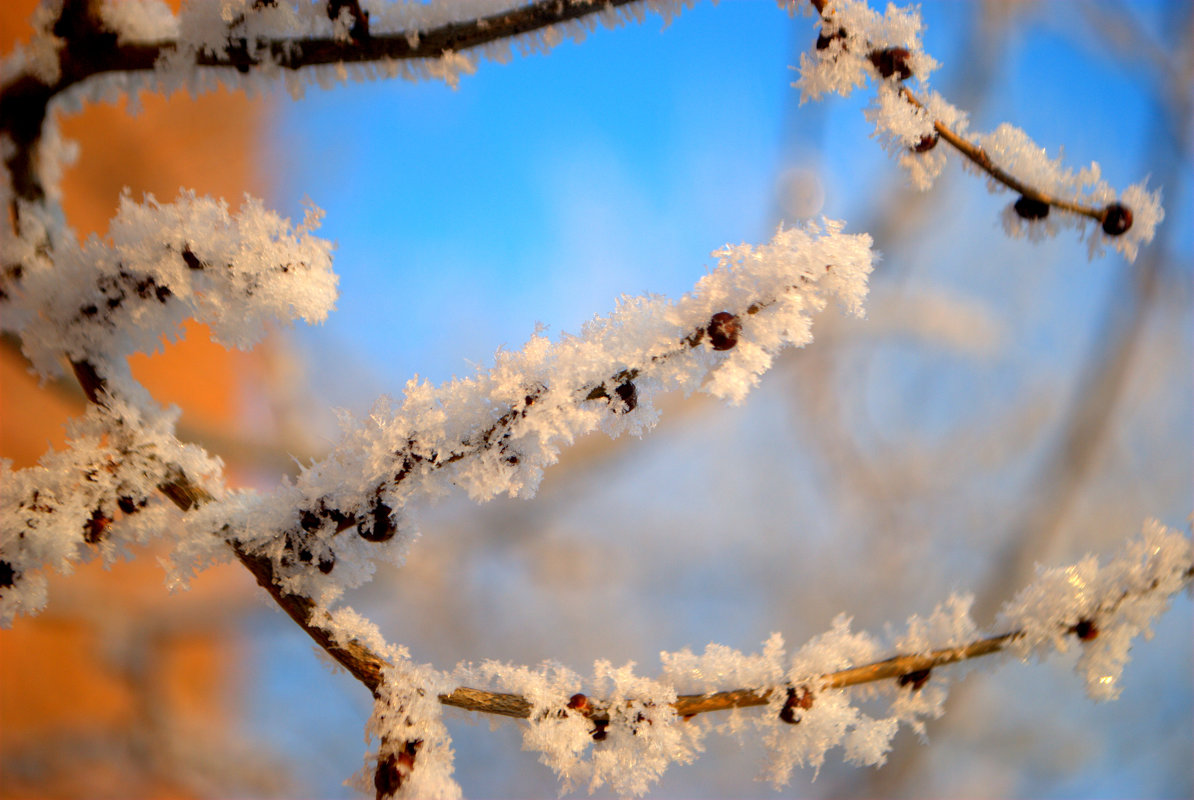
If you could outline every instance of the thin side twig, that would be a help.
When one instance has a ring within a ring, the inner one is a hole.
[[[1026,183],[997,165],[985,150],[959,135],[941,121],[935,119],[933,126],[938,135],[972,163],[995,180],[1027,198],[1079,215],[1102,222],[1106,214],[1106,209],[1087,206],[1059,198],[1044,192]],[[924,104],[906,87],[900,87],[900,93],[909,103],[918,108],[925,108]]]
[[[933,126],[937,135],[978,168],[999,183],[1027,198],[1074,214],[1087,217],[1101,223],[1107,218],[1109,207],[1096,208],[1053,196],[1027,183],[998,165],[983,148],[966,139],[940,120],[934,120]],[[919,109],[925,109],[925,104],[905,86],[899,86],[900,95],[910,104]],[[824,18],[826,9],[825,0],[809,0],[819,17]]]

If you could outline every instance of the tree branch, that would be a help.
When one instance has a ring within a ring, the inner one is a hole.
[[[932,668],[999,652],[1022,634],[1016,631],[975,641],[959,647],[936,650],[926,654],[903,654],[869,664],[824,674],[812,680],[810,690],[837,689],[925,672]],[[788,691],[788,686],[767,688],[745,688],[706,694],[679,695],[672,705],[679,716],[688,717],[707,712],[768,705],[776,692]],[[466,688],[461,688],[439,698],[443,704],[471,711],[529,719],[532,707],[530,702],[520,696]],[[597,722],[609,722],[608,710],[600,710],[600,706],[594,706],[594,711],[586,715]]]
[[[229,545],[233,550],[237,558],[254,576],[261,587],[265,589],[280,607],[326,652],[375,695],[383,681],[383,670],[390,664],[356,639],[343,646],[338,642],[329,630],[320,625],[316,619],[321,610],[310,598],[283,591],[278,585],[272,562],[268,557],[248,553],[237,542],[229,541]]]
[[[244,73],[263,62],[288,71],[323,65],[441,58],[447,53],[460,52],[625,6],[638,0],[598,0],[592,3],[563,0],[538,0],[520,7],[476,19],[449,23],[424,31],[413,30],[363,35],[346,41],[328,37],[301,38],[291,37],[257,40],[231,37],[224,52],[204,50],[193,53],[195,66],[233,68]],[[107,30],[89,3],[70,1],[52,31],[65,42],[59,52],[59,76],[51,85],[30,74],[22,74],[0,88],[0,130],[10,135],[17,146],[6,161],[17,197],[29,201],[41,201],[46,193],[38,178],[35,149],[41,135],[49,102],[60,93],[92,77],[113,72],[132,73],[152,71],[162,58],[179,51],[179,41],[119,42],[116,34]]]
[[[1108,208],[1095,208],[1059,198],[1046,193],[1026,183],[997,165],[985,150],[959,135],[939,120],[935,120],[933,126],[938,135],[972,163],[995,180],[1029,199],[1079,215],[1088,217],[1102,223],[1107,218]],[[925,108],[922,102],[905,87],[900,87],[900,93],[909,103],[918,108]]]
[[[1016,210],[1023,218],[1032,219],[1044,217],[1050,206],[1095,220],[1109,236],[1119,236],[1132,226],[1132,212],[1116,202],[1097,208],[1057,197],[1029,184],[997,164],[983,148],[969,141],[940,120],[933,120],[934,136],[925,136],[913,150],[923,152],[935,147],[938,139],[943,139],[966,159],[992,179],[1021,195],[1021,201],[1017,203]],[[884,79],[903,81],[912,76],[912,70],[908,62],[909,51],[902,47],[876,48],[868,41],[868,58]],[[925,104],[905,86],[900,85],[898,89],[900,96],[917,109],[927,110]],[[845,32],[840,28],[830,36],[823,32],[817,42],[817,50],[825,49],[833,38],[841,37]],[[822,0],[809,0],[820,19],[827,19],[827,4]],[[832,17],[832,6],[828,11]]]

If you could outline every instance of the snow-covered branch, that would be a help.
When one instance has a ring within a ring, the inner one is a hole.
[[[846,760],[863,765],[881,765],[901,724],[923,734],[925,720],[942,716],[950,680],[934,669],[1003,651],[1022,658],[1066,651],[1075,641],[1083,650],[1076,667],[1093,699],[1114,699],[1130,644],[1138,635],[1151,636],[1150,624],[1194,578],[1194,550],[1190,538],[1150,520],[1119,554],[1103,565],[1092,555],[1071,566],[1041,570],[1036,580],[1005,605],[1001,620],[1006,633],[982,636],[969,613],[972,598],[953,596],[926,618],[911,617],[904,633],[886,645],[868,634],[852,631],[849,618],[840,615],[831,630],[787,656],[781,636],[773,634],[760,653],[749,654],[710,644],[703,654],[662,652],[663,674],[657,679],[637,677],[631,664],[618,668],[600,660],[588,680],[554,663],[535,669],[493,662],[459,666],[451,675],[430,679],[431,685],[468,684],[439,695],[442,704],[485,713],[527,719],[523,747],[541,752],[541,760],[559,775],[566,791],[580,783],[592,791],[606,784],[619,795],[643,795],[671,762],[689,762],[710,730],[734,733],[750,729],[769,752],[768,780],[784,785],[797,764],[819,768],[829,750],[841,746]],[[402,733],[381,722],[370,729],[377,737],[410,743],[436,728],[439,711],[424,703],[429,720],[410,712],[401,720]],[[435,762],[428,773],[446,780],[451,764],[420,749],[408,754],[402,776],[415,775],[425,761]],[[766,705],[767,713],[733,714],[719,725],[695,719],[698,714]],[[454,796],[454,783],[422,783],[418,796]],[[886,699],[888,716],[872,716],[859,709],[858,701]],[[353,635],[369,638],[354,617],[343,618]],[[375,769],[390,774],[395,766],[382,754]],[[885,648],[893,648],[900,654],[878,659]],[[403,780],[388,780],[385,785],[397,791]]]
[[[437,388],[412,380],[400,406],[382,401],[366,421],[347,422],[343,440],[329,455],[270,496],[235,491],[215,502],[176,502],[188,515],[175,549],[180,581],[198,564],[219,556],[227,539],[242,553],[271,558],[281,591],[327,604],[339,593],[370,578],[377,557],[401,560],[415,533],[402,519],[407,505],[415,497],[437,497],[457,485],[479,501],[501,494],[531,496],[547,466],[577,437],[600,426],[612,435],[644,432],[656,419],[651,397],[660,390],[700,390],[739,403],[781,348],[810,343],[813,316],[834,299],[859,314],[873,260],[868,236],[843,234],[839,222],[824,227],[781,228],[768,246],[729,246],[715,253],[721,263],[676,304],[654,297],[625,298],[615,314],[588,322],[581,334],[555,343],[537,334],[520,353],[499,352],[494,369]],[[142,262],[121,270],[172,293],[162,300],[153,291],[138,299],[155,311],[176,295],[194,297],[191,281],[215,271],[235,275],[235,269],[203,266],[221,260],[221,247],[238,251],[245,262],[273,271],[280,255],[268,250],[278,240],[272,226],[241,222],[223,246],[215,235],[200,247],[184,229],[148,247],[136,236],[128,248],[134,255],[147,250],[156,271]],[[67,294],[52,300],[62,314],[43,313],[28,327],[44,326],[38,341],[47,353],[68,351],[89,394],[114,413],[136,397],[144,410],[154,406],[117,367],[126,342],[76,330],[92,319],[71,311],[87,300]],[[264,294],[262,282],[230,279],[210,291],[211,321],[234,341],[256,334],[258,320],[238,313],[229,299]],[[164,459],[137,484],[140,497],[160,488],[169,496],[191,496],[203,471]],[[52,530],[23,517],[4,518],[5,537],[25,541],[50,536],[72,542],[86,533],[61,514]],[[321,309],[332,288],[308,285],[310,296],[279,295],[274,312]],[[36,549],[8,560],[21,575],[42,565]],[[72,440],[73,458],[89,458],[90,438]],[[298,244],[309,261],[325,251],[323,244]],[[226,211],[216,207],[213,231],[230,227]],[[300,269],[289,269],[276,276],[306,286]],[[114,372],[95,377],[84,359],[92,359]],[[17,591],[9,591],[0,602],[24,607]],[[157,335],[166,321],[150,317],[145,329]],[[203,489],[209,496],[224,494],[218,481]],[[99,331],[129,332],[107,321]],[[162,434],[172,441],[172,420]],[[257,313],[271,313],[271,304],[262,304]],[[95,497],[82,504],[94,509]]]
[[[667,15],[677,13],[681,3],[634,0],[541,0],[522,4],[489,0],[452,4],[376,3],[345,0],[294,4],[265,0],[185,3],[177,16],[160,0],[129,2],[101,0],[59,0],[42,7],[34,21],[37,34],[28,46],[20,49],[0,68],[0,136],[13,144],[3,154],[17,198],[38,202],[47,192],[36,154],[51,101],[71,106],[148,89],[168,94],[176,90],[207,91],[224,84],[265,91],[282,77],[295,95],[314,82],[324,86],[346,80],[382,77],[439,78],[452,83],[475,69],[475,53],[496,60],[508,60],[513,46],[524,52],[549,49],[566,38],[580,39],[599,23],[614,27],[652,7]]]
[[[175,203],[162,204],[151,196],[139,204],[124,194],[105,240],[93,235],[80,247],[72,233],[56,231],[51,223],[39,225],[34,206],[26,209],[21,237],[4,238],[7,254],[21,265],[21,276],[0,300],[3,317],[0,328],[20,335],[24,354],[43,376],[56,375],[63,355],[73,363],[88,362],[105,378],[128,354],[156,352],[164,341],[178,338],[183,321],[194,319],[209,325],[215,341],[247,350],[263,337],[269,324],[300,319],[310,323],[321,322],[333,306],[336,295],[330,243],[312,236],[321,213],[312,208],[297,228],[250,197],[237,214],[231,214],[225,202],[184,192]]]
[[[918,10],[890,5],[882,15],[860,0],[842,0],[830,3],[813,2],[820,19],[820,32],[812,52],[801,55],[799,79],[792,85],[801,90],[802,100],[816,100],[828,92],[846,96],[869,81],[876,82],[876,97],[866,112],[884,146],[900,161],[916,188],[929,189],[947,161],[937,145],[943,139],[964,157],[964,166],[987,177],[990,190],[1010,189],[1020,196],[1004,210],[1003,223],[1006,233],[1036,240],[1055,234],[1060,225],[1078,228],[1088,239],[1092,257],[1108,243],[1133,262],[1140,247],[1150,241],[1164,216],[1159,191],[1149,191],[1145,182],[1128,187],[1119,196],[1102,178],[1098,163],[1076,172],[1063,166],[1060,159],[1052,159],[1021,130],[1005,122],[991,133],[968,139],[969,117],[928,87],[928,76],[939,64],[924,51],[920,38],[922,23]],[[920,86],[915,93],[903,83],[912,79]],[[1097,222],[1099,232],[1089,231],[1087,222]]]
[[[901,724],[923,733],[924,720],[942,715],[947,683],[937,668],[1003,651],[1025,658],[1081,646],[1078,667],[1093,698],[1114,699],[1130,644],[1194,575],[1190,538],[1152,522],[1106,567],[1092,557],[1064,569],[1048,570],[1007,605],[996,632],[981,633],[970,615],[970,599],[956,596],[888,642],[853,630],[847,617],[791,655],[777,633],[754,655],[711,644],[702,655],[665,652],[657,679],[600,660],[586,679],[555,663],[537,668],[487,662],[446,671],[418,663],[339,599],[371,578],[380,559],[401,562],[416,536],[410,507],[461,488],[474,500],[531,496],[563,450],[589,431],[642,435],[660,416],[653,401],[662,391],[702,392],[740,404],[781,350],[811,343],[813,322],[832,302],[860,316],[876,257],[868,234],[846,234],[843,222],[781,226],[767,244],[727,246],[713,253],[718,262],[683,298],[623,297],[614,312],[554,341],[538,330],[520,350],[498,352],[491,367],[438,386],[412,378],[400,400],[381,399],[364,419],[343,418],[341,436],[328,453],[270,492],[228,488],[219,459],[176,438],[175,418],[133,379],[127,356],[155,351],[189,319],[200,320],[223,345],[250,348],[276,323],[323,321],[337,299],[330,244],[316,237],[318,209],[296,226],[249,197],[235,214],[225,202],[183,191],[174,203],[123,196],[107,235],[78,242],[59,204],[59,173],[74,155],[54,126],[53,110],[144,89],[203,91],[222,83],[251,92],[282,80],[292,89],[378,75],[455,80],[481,57],[504,60],[512,47],[535,51],[651,8],[672,15],[687,3],[619,0],[483,0],[442,4],[342,0],[290,3],[261,0],[186,3],[177,15],[159,1],[53,0],[37,13],[33,42],[0,64],[0,195],[11,223],[0,232],[0,329],[20,337],[23,354],[43,377],[71,368],[90,404],[68,430],[67,447],[22,470],[0,460],[0,627],[46,605],[45,569],[68,571],[88,557],[117,558],[131,545],[164,538],[172,586],[211,562],[235,558],[317,645],[372,693],[375,705],[367,732],[380,741],[360,780],[378,796],[456,796],[443,705],[526,720],[523,743],[556,772],[564,785],[642,795],[671,763],[692,760],[709,730],[749,731],[771,755],[766,777],[782,785],[797,765],[820,766],[835,746],[854,764],[882,764]],[[928,187],[946,163],[942,139],[992,184],[1020,195],[1004,214],[1008,232],[1038,238],[1063,222],[1083,229],[1093,253],[1109,243],[1132,261],[1164,217],[1158,194],[1139,184],[1116,194],[1094,165],[1074,173],[1007,124],[984,136],[970,135],[966,115],[927,87],[935,61],[920,47],[920,14],[891,6],[881,15],[857,0],[815,1],[821,36],[801,61],[798,86],[807,100],[876,83],[876,99],[866,115],[921,189]],[[879,699],[889,704],[877,717],[857,703]],[[707,712],[730,711],[716,727]]]

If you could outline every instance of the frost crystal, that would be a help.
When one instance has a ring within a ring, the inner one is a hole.
[[[1131,641],[1138,635],[1151,636],[1151,622],[1168,608],[1170,597],[1189,584],[1194,567],[1194,548],[1188,538],[1152,520],[1146,522],[1139,537],[1131,540],[1119,556],[1102,567],[1093,555],[1067,568],[1040,570],[1037,580],[1004,606],[1000,620],[1023,632],[1012,647],[1022,656],[1043,656],[1054,650],[1064,653],[1077,638],[1083,651],[1075,669],[1084,676],[1088,695],[1097,700],[1117,699],[1120,691],[1118,682],[1128,658]]]
[[[90,558],[94,550],[109,563],[124,554],[129,544],[142,543],[177,529],[179,516],[172,508],[153,501],[159,483],[166,481],[173,469],[194,476],[196,480],[218,484],[222,467],[196,446],[179,444],[172,434],[176,413],[152,415],[114,398],[105,406],[95,405],[68,426],[68,450],[45,454],[35,467],[13,471],[8,460],[0,460],[0,567],[8,576],[0,590],[0,627],[9,627],[15,614],[39,612],[45,601],[45,577],[31,572],[47,568],[69,573],[75,561]]]
[[[18,313],[4,315],[3,328],[20,333],[24,353],[43,374],[57,373],[62,353],[75,362],[88,361],[100,368],[132,352],[155,352],[164,337],[176,337],[182,323],[192,318],[209,325],[216,341],[248,349],[264,335],[267,323],[301,318],[309,322],[322,321],[335,302],[336,277],[331,269],[331,244],[311,235],[322,213],[312,207],[302,225],[295,227],[250,197],[235,216],[224,202],[183,192],[175,203],[162,204],[150,196],[141,204],[124,195],[105,241],[93,235],[80,247],[69,231],[56,232],[50,225],[35,225],[38,218],[29,208],[20,239],[10,244],[24,265],[19,286],[7,301]],[[51,243],[48,252],[39,243],[46,238]]]

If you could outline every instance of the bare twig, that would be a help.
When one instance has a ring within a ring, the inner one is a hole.
[[[997,164],[983,148],[964,138],[940,120],[934,120],[933,127],[938,137],[944,140],[975,166],[996,181],[1032,201],[1092,219],[1105,225],[1110,217],[1123,211],[1115,203],[1098,209],[1054,196],[1018,178]],[[905,86],[899,86],[899,94],[910,104],[919,109],[925,109],[925,104]],[[809,0],[819,16],[824,17],[826,4],[821,0]],[[871,50],[872,61],[892,51]],[[902,79],[911,76],[911,71],[893,70]],[[1124,232],[1113,227],[1107,230],[1109,236]],[[891,67],[881,72],[885,77],[894,73]],[[906,59],[908,52],[900,49]]]
[[[898,679],[906,675],[923,672],[933,668],[998,652],[1023,634],[1016,631],[975,641],[962,646],[937,650],[924,654],[903,654],[869,664],[824,674],[809,682],[813,691],[837,689],[890,679]],[[776,692],[787,692],[788,686],[735,689],[708,694],[679,695],[672,705],[679,716],[688,717],[708,712],[768,705]],[[443,704],[471,711],[520,718],[530,718],[532,704],[521,696],[466,688],[461,688],[439,698]],[[596,721],[609,721],[608,710],[600,710],[600,705],[594,705],[595,710],[587,716]]]
[[[1107,209],[1087,206],[1053,196],[1026,183],[997,165],[985,150],[959,135],[939,120],[935,120],[933,126],[938,135],[981,170],[1000,183],[1029,199],[1079,215],[1088,217],[1102,223],[1107,214]],[[918,108],[926,107],[907,87],[900,87],[900,93],[909,103]]]

